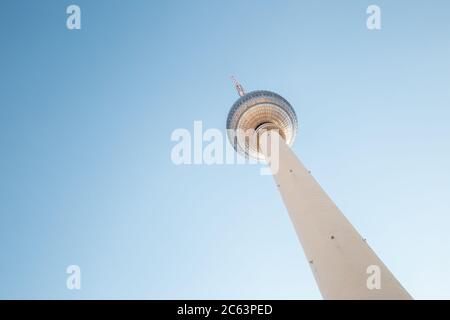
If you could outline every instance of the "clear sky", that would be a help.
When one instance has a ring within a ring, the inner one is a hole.
[[[282,94],[295,108],[301,127],[293,148],[318,181],[414,298],[450,298],[450,59],[450,1],[266,1],[262,0],[180,1],[131,1],[81,0],[25,1],[13,0],[2,2],[0,19],[0,298],[59,298],[63,299],[120,298],[210,298],[321,299],[320,294],[271,176],[260,176],[258,165],[175,166],[170,159],[172,130],[179,128],[193,129],[194,120],[203,120],[203,127],[224,129],[228,110],[237,97],[228,76],[235,74],[247,90],[266,89]],[[366,27],[366,7],[372,3],[381,6],[382,30],[370,32]],[[82,30],[66,29],[66,6],[78,3],[82,12]],[[67,265],[80,265],[82,290],[66,289]]]

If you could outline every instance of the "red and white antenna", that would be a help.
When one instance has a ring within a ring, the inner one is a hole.
[[[236,89],[238,93],[241,97],[245,95],[245,93],[244,89],[240,83],[236,80],[234,76],[231,76],[231,78],[233,82],[234,86]]]

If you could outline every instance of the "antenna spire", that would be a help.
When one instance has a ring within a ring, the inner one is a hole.
[[[245,92],[243,86],[236,80],[234,76],[231,76],[231,78],[233,82],[234,86],[236,89],[240,97],[244,96],[245,94]]]

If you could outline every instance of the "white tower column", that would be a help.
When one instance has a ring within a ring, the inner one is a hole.
[[[322,296],[326,299],[408,299],[412,298],[336,206],[276,131],[272,131],[261,134],[260,147],[262,152],[270,164],[274,178],[311,268]],[[279,139],[278,148],[270,151],[271,139]]]

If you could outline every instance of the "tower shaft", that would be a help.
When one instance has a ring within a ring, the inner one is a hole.
[[[261,135],[260,151],[266,156],[271,167],[273,175],[298,237],[302,245],[320,291],[324,299],[408,299],[412,298],[332,201],[289,147],[275,131]],[[271,152],[271,142],[275,139],[280,139],[277,148],[272,148],[279,153]],[[277,155],[277,166],[274,160]]]

